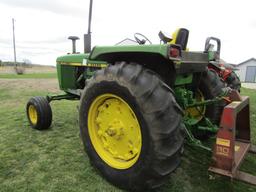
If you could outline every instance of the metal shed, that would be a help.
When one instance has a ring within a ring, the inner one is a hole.
[[[256,60],[255,58],[251,58],[237,65],[236,68],[238,69],[237,73],[240,78],[241,81],[244,82],[256,83]]]

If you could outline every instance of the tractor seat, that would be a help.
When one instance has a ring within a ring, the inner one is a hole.
[[[187,44],[189,35],[189,31],[187,29],[183,28],[178,28],[172,35],[172,37],[170,37],[170,36],[166,34],[161,31],[160,31],[158,35],[159,35],[160,40],[165,43],[174,44],[180,45],[180,46],[182,50],[186,50],[187,48]]]
[[[189,30],[188,30],[184,28],[180,28],[178,29],[174,32],[172,36],[172,41],[171,39],[170,44],[176,44],[180,45],[182,50],[186,50],[187,49],[187,45],[189,34]]]

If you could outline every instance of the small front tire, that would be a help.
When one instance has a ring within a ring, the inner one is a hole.
[[[26,111],[28,120],[32,128],[39,130],[41,130],[48,129],[50,126],[52,122],[52,111],[48,101],[46,98],[39,96],[35,96],[37,97],[32,97],[28,102],[26,106]]]

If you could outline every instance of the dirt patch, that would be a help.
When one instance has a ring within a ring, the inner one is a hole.
[[[28,90],[28,89],[41,91],[45,91],[53,93],[55,93],[59,92],[59,88],[58,81],[57,79],[0,79],[0,88],[7,89],[13,88],[17,90]]]
[[[26,67],[24,73],[24,74],[37,73],[54,73],[56,72],[56,68],[53,66],[34,66],[32,67]],[[5,67],[0,67],[0,74],[15,74],[15,71],[13,67],[7,66],[3,66]]]

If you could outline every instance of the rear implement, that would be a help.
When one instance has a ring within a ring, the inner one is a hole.
[[[217,133],[216,142],[214,146],[213,155],[213,163],[209,170],[209,171],[232,178],[256,185],[256,176],[251,175],[245,172],[239,171],[239,168],[248,153],[252,153],[256,154],[256,149],[254,145],[252,145],[251,140],[250,116],[249,111],[249,97],[244,96],[240,96],[237,91],[233,90],[230,94],[230,103],[224,108],[222,116],[221,121],[220,127]]]

